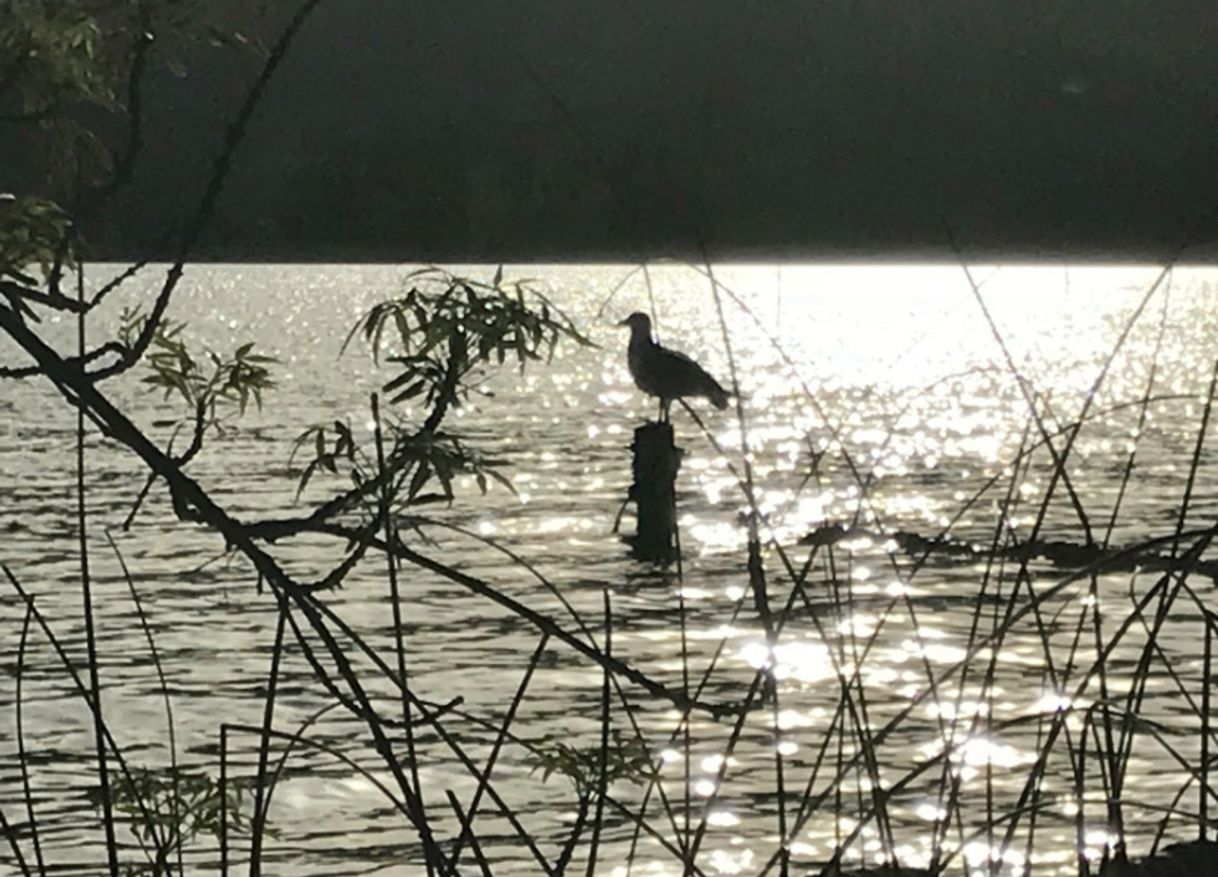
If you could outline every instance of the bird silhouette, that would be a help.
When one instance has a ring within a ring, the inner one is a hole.
[[[661,420],[668,420],[671,403],[676,398],[705,396],[719,410],[726,408],[730,394],[694,360],[682,353],[665,348],[651,338],[651,319],[646,313],[634,312],[618,325],[630,327],[631,333],[627,356],[629,370],[638,388],[649,395],[659,397]]]

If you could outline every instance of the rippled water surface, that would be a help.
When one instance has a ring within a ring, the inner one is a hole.
[[[1175,532],[1187,490],[1186,530],[1215,521],[1215,460],[1206,442],[1192,467],[1218,347],[1211,270],[1179,270],[1136,312],[1159,272],[1152,268],[974,268],[993,328],[959,267],[726,267],[715,271],[746,418],[693,403],[705,430],[684,411],[674,412],[677,441],[687,452],[678,484],[681,568],[637,562],[612,528],[629,483],[631,431],[655,413],[626,373],[623,316],[654,307],[662,340],[693,355],[727,384],[732,371],[710,282],[696,269],[662,265],[645,277],[627,266],[509,268],[507,278],[537,276],[599,347],[561,346],[552,362],[488,373],[485,391],[454,415],[449,427],[503,462],[516,491],[459,482],[452,507],[433,507],[412,545],[584,635],[550,584],[602,643],[604,594],[612,598],[612,653],[676,690],[707,677],[702,701],[741,703],[760,668],[772,668],[778,703],[753,712],[734,741],[733,720],[693,713],[687,761],[676,707],[622,681],[632,709],[614,708],[614,726],[629,740],[636,722],[660,768],[672,817],[652,798],[632,873],[681,875],[681,863],[660,841],[680,846],[688,761],[692,820],[710,812],[696,865],[707,875],[762,873],[787,829],[796,874],[812,870],[848,838],[847,862],[880,862],[889,846],[909,865],[928,861],[942,811],[951,814],[942,847],[978,868],[1001,843],[1007,812],[1037,810],[1031,844],[1026,811],[1005,853],[1004,873],[1076,873],[1076,837],[1095,856],[1108,840],[1097,733],[1088,739],[1087,796],[1081,821],[1070,767],[1087,708],[1101,700],[1091,603],[1101,605],[1100,637],[1108,643],[1158,577],[1131,569],[1071,577],[1071,565],[1034,560],[1030,587],[1043,601],[1031,612],[1026,583],[1009,606],[1023,612],[999,646],[992,685],[982,685],[992,653],[984,641],[1010,601],[1018,559],[985,556],[995,537],[1106,543],[1115,549]],[[260,724],[276,616],[273,599],[214,533],[178,522],[159,484],[127,532],[120,529],[144,481],[137,459],[93,432],[87,442],[89,535],[106,717],[132,765],[167,764],[165,704],[137,613],[106,532],[120,548],[142,598],[168,684],[180,760],[216,775],[220,724]],[[188,470],[232,514],[247,519],[298,514],[347,484],[316,476],[297,500],[292,441],[311,425],[346,419],[370,443],[369,394],[390,377],[357,343],[339,356],[348,329],[369,306],[399,291],[406,268],[382,266],[213,266],[191,268],[170,309],[191,342],[225,350],[249,340],[280,359],[277,388],[227,435],[213,438]],[[84,654],[74,490],[75,416],[45,382],[0,383],[0,558],[28,588],[79,666]],[[407,565],[401,575],[410,680],[425,701],[464,700],[444,726],[481,765],[541,636],[532,623],[449,580]],[[318,748],[293,752],[270,805],[267,874],[422,874],[418,836],[367,777]],[[1195,813],[1198,795],[1185,767],[1198,761],[1203,634],[1198,602],[1214,606],[1213,581],[1198,571],[1160,630],[1140,714],[1158,730],[1137,735],[1124,785],[1126,831],[1135,852],[1148,848],[1166,809]],[[92,804],[91,730],[73,684],[37,630],[25,655],[22,721],[45,857],[65,873],[96,874],[105,854]],[[528,751],[595,747],[600,739],[601,670],[554,639],[546,647],[494,772],[495,787],[552,862],[577,817],[570,782],[536,769]],[[294,644],[281,665],[274,724],[288,733],[312,720],[307,735],[394,786],[361,721],[339,708],[317,715],[332,700]],[[23,606],[10,589],[0,600],[0,805],[11,822],[25,824],[13,710]],[[365,560],[326,602],[392,662],[393,635],[384,561]],[[455,834],[447,789],[467,807],[477,783],[432,730],[418,736],[420,785],[444,836]],[[793,607],[771,650],[749,589],[747,511],[742,443],[747,445],[771,608]],[[482,849],[496,874],[540,874],[540,868],[489,800],[476,823]],[[183,411],[139,383],[140,371],[104,386],[113,399],[162,443]],[[311,535],[272,548],[301,580],[319,578],[344,557],[344,542]],[[1124,699],[1151,616],[1134,622],[1107,656],[1102,685]],[[598,873],[624,874],[634,826],[624,809],[607,809]],[[1075,707],[1053,746],[1038,797],[1020,800],[1058,708]],[[909,553],[891,539],[901,531],[932,539],[945,531],[978,553]],[[1120,346],[1056,481],[1045,436],[1057,454],[1116,346]],[[101,338],[123,305],[145,299],[160,277],[150,268],[143,283],[121,291],[88,331]],[[255,771],[257,736],[231,732],[232,775]],[[826,524],[857,525],[854,537],[818,549],[799,540]],[[215,843],[202,836],[188,849],[187,870],[215,871]],[[958,806],[951,806],[936,755],[951,738]],[[398,709],[370,662],[356,660],[386,716]],[[874,736],[889,723],[872,766],[856,758],[861,725]],[[617,779],[609,792],[636,814],[645,787]],[[47,317],[46,331],[70,350],[75,325]],[[838,674],[859,674],[844,716]],[[1168,838],[1196,836],[1183,816],[1167,822]],[[878,778],[888,819],[871,818]],[[21,361],[6,341],[3,362]]]

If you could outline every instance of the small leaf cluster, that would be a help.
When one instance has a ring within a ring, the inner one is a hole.
[[[392,444],[385,465],[395,473],[388,486],[392,506],[398,509],[454,499],[453,481],[459,476],[472,476],[483,494],[487,492],[491,480],[515,492],[514,486],[500,470],[504,463],[472,448],[458,437],[444,432],[409,432],[400,421],[392,420],[387,425]],[[337,419],[332,425],[311,427],[295,440],[289,465],[293,464],[303,449],[308,448],[313,455],[300,471],[297,498],[318,470],[339,475],[340,469],[348,474],[357,489],[375,478],[376,468],[371,456],[357,445],[349,423]],[[376,515],[376,509],[369,505],[367,509],[370,515]]]
[[[403,463],[403,477],[398,480],[395,494],[402,505],[414,505],[442,501],[451,503],[454,499],[453,482],[458,475],[472,476],[482,494],[486,493],[491,479],[515,494],[515,489],[509,480],[499,469],[504,465],[503,461],[492,458],[470,447],[457,436],[441,432],[411,434],[398,431],[393,453],[394,463]]]
[[[349,334],[343,349],[359,334],[369,345],[378,364],[389,330],[400,352],[387,358],[399,367],[399,374],[384,386],[391,404],[419,398],[427,405],[455,403],[468,392],[468,381],[480,365],[512,361],[523,368],[527,362],[551,358],[559,339],[566,338],[588,346],[592,344],[534,283],[526,280],[504,283],[501,269],[489,285],[433,267],[410,272],[403,281],[404,295],[378,304],[363,316]]]
[[[114,773],[109,782],[109,802],[114,813],[129,824],[132,834],[146,844],[164,841],[171,850],[194,841],[200,835],[219,837],[222,805],[221,785],[205,772],[169,767],[155,769],[136,767],[129,774]],[[251,785],[249,781],[229,779],[225,785],[227,831],[248,834],[250,824],[244,815]],[[91,803],[99,810],[103,805],[103,794],[99,786],[87,792]]]
[[[38,265],[44,281],[49,277],[70,224],[67,214],[51,200],[29,196],[16,197],[0,195],[0,279],[8,278],[30,286],[36,285],[37,281],[27,273],[31,266]],[[70,258],[64,263],[68,268],[72,265]]]
[[[176,394],[191,405],[202,425],[222,431],[222,409],[235,407],[238,414],[244,415],[251,400],[261,409],[263,392],[276,386],[268,366],[278,361],[273,357],[254,353],[254,342],[247,342],[228,355],[221,355],[209,349],[204,349],[204,358],[198,360],[182,338],[185,323],[162,320],[155,330],[147,359],[151,373],[143,377],[143,382],[164,392],[164,399]],[[118,333],[120,342],[130,347],[142,329],[145,319],[138,310],[127,309],[122,314]]]
[[[10,78],[13,87],[2,95],[15,103],[15,107],[6,102],[7,108],[35,120],[45,120],[52,111],[75,104],[86,103],[109,107],[115,103],[116,66],[106,55],[103,28],[97,17],[98,10],[70,0],[8,0],[0,30],[0,55],[13,69]]]
[[[602,754],[600,746],[580,748],[559,741],[544,749],[535,749],[526,760],[531,764],[531,774],[541,770],[543,783],[556,773],[570,780],[579,796],[583,797],[600,786]],[[606,788],[619,779],[638,784],[657,778],[651,755],[643,741],[633,736],[623,742],[619,729],[613,729],[607,750],[604,754]]]
[[[110,176],[114,169],[114,149],[107,143],[109,126],[103,114],[121,114],[125,109],[125,82],[130,74],[135,41],[144,37],[135,20],[137,5],[121,0],[7,0],[0,15],[0,120],[25,124],[39,139],[44,159],[39,163],[49,179],[57,182],[62,194],[76,189],[79,183],[93,184]]]
[[[295,439],[289,459],[289,468],[295,463],[297,455],[307,446],[312,450],[313,456],[301,471],[297,492],[298,499],[315,473],[321,470],[338,475],[340,465],[350,472],[353,482],[358,486],[367,480],[367,459],[361,452],[354,439],[349,422],[335,419],[332,426],[319,425],[308,429]]]
[[[98,117],[90,108],[109,111],[119,108],[115,96],[124,54],[117,46],[109,48],[100,20],[113,12],[123,17],[123,5],[115,0],[87,4],[74,0],[7,0],[0,4],[0,123],[21,123],[39,139],[38,153],[47,179],[75,185],[110,167],[110,156],[90,121]],[[73,255],[66,243],[71,224],[65,211],[53,201],[27,194],[0,193],[0,279],[10,278],[27,285],[36,285],[27,272],[35,265],[41,269],[43,281],[49,281],[53,265],[73,266]]]
[[[565,338],[587,346],[592,342],[530,281],[504,282],[501,268],[490,283],[463,278],[434,267],[411,272],[403,280],[403,295],[376,305],[359,320],[346,337],[343,350],[359,335],[368,343],[375,363],[388,346],[397,352],[385,358],[400,371],[383,386],[390,405],[419,399],[426,410],[426,418],[417,426],[390,414],[384,424],[387,436],[386,469],[390,474],[391,505],[396,508],[454,499],[453,481],[460,475],[471,476],[484,494],[493,480],[515,492],[500,470],[502,462],[479,452],[454,435],[440,428],[446,412],[469,395],[482,368],[512,362],[523,369],[527,362],[551,358],[558,342]],[[291,460],[304,448],[312,448],[312,457],[301,471],[298,495],[318,471],[347,471],[357,488],[372,481],[377,471],[368,454],[357,447],[348,424],[337,420],[332,426],[315,426],[297,438]]]

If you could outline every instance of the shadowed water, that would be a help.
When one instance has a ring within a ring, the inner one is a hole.
[[[861,670],[863,720],[874,730],[900,719],[878,746],[880,784],[899,787],[888,804],[894,848],[902,863],[925,865],[941,810],[939,767],[901,781],[941,750],[946,733],[968,741],[952,762],[961,791],[944,844],[980,868],[1006,827],[983,827],[1015,807],[1050,723],[1034,716],[1067,701],[1096,657],[1091,621],[1078,633],[1091,579],[1068,582],[1002,641],[992,688],[981,689],[990,650],[980,648],[961,693],[959,672],[974,624],[987,634],[1009,598],[1013,567],[996,597],[997,570],[982,555],[911,558],[886,539],[898,530],[989,546],[1008,490],[1007,532],[1029,533],[1052,472],[1043,448],[1024,468],[1020,444],[1039,440],[1028,404],[1032,398],[1050,434],[1073,423],[1103,364],[1158,272],[1151,268],[1001,268],[974,272],[1011,359],[1007,359],[959,267],[722,268],[723,307],[747,420],[693,403],[707,430],[675,410],[677,441],[688,451],[678,484],[682,574],[635,561],[611,527],[629,483],[631,431],[655,412],[626,374],[623,315],[655,305],[660,340],[694,356],[727,386],[732,376],[710,283],[694,268],[653,268],[651,281],[623,266],[509,269],[507,277],[539,276],[600,349],[561,346],[553,362],[488,374],[485,393],[454,414],[449,427],[503,461],[516,492],[459,482],[455,504],[429,507],[418,550],[479,577],[577,632],[579,626],[542,582],[487,539],[526,559],[570,604],[601,642],[604,591],[613,597],[613,653],[677,690],[682,686],[680,596],[693,684],[714,661],[703,701],[741,702],[758,668],[773,666],[779,703],[750,717],[717,784],[731,723],[693,714],[689,786],[695,823],[714,796],[698,865],[705,874],[758,874],[777,849],[780,823],[790,830],[841,700],[835,669]],[[177,522],[159,484],[127,533],[119,530],[144,480],[137,459],[90,432],[86,482],[105,713],[131,764],[167,764],[165,708],[137,613],[104,532],[111,530],[143,600],[172,695],[179,760],[216,773],[219,723],[260,724],[275,623],[274,601],[213,533]],[[279,358],[276,389],[225,436],[214,438],[187,470],[240,519],[293,515],[349,485],[318,475],[299,498],[288,455],[304,428],[345,418],[370,443],[369,394],[394,374],[375,367],[358,341],[339,356],[347,331],[369,306],[399,290],[404,269],[385,266],[214,266],[191,268],[171,310],[191,341],[225,351],[248,340]],[[1182,270],[1149,301],[1114,361],[1065,467],[1088,524],[1103,542],[1119,494],[1123,498],[1108,541],[1117,548],[1176,530],[1218,346],[1210,271]],[[43,381],[0,383],[0,553],[83,668],[74,484],[75,416]],[[408,671],[417,694],[435,703],[464,699],[447,726],[481,764],[540,636],[528,622],[440,577],[406,566],[402,572]],[[422,874],[418,836],[367,779],[320,751],[294,752],[271,803],[267,874]],[[105,856],[95,811],[84,795],[95,781],[88,716],[43,636],[32,631],[23,682],[25,740],[45,855],[60,873],[94,874]],[[512,730],[531,746],[595,746],[600,738],[601,670],[569,648],[550,642]],[[874,803],[866,769],[837,770],[857,749],[849,717],[846,735],[831,734],[812,792],[826,795],[789,844],[798,873],[826,860]],[[1004,872],[1076,873],[1077,808],[1066,742],[1054,748],[1030,850],[1023,828],[1005,853]],[[782,606],[811,549],[798,540],[824,524],[858,524],[861,534],[815,554],[801,600],[771,652],[748,590],[742,440],[748,443],[772,606]],[[552,861],[576,817],[575,797],[567,780],[535,771],[523,745],[509,745],[499,759],[494,785]],[[1134,850],[1149,846],[1164,808],[1197,809],[1187,770],[1162,746],[1140,735],[1125,784],[1127,830]],[[674,810],[672,820],[653,799],[645,819],[676,845],[685,789],[678,711],[624,684]],[[12,715],[22,605],[10,591],[0,598],[0,805],[11,822],[25,823]],[[391,615],[383,560],[367,559],[326,601],[392,662]],[[1188,764],[1198,761],[1199,713],[1168,673],[1153,670],[1141,712]],[[446,789],[467,805],[477,784],[433,732],[418,736],[423,794],[445,837],[455,833]],[[282,664],[274,722],[290,733],[332,701],[294,645]],[[1202,625],[1196,604],[1179,603],[1157,640],[1164,661],[1200,699]],[[335,708],[308,732],[394,786],[361,721]],[[165,442],[182,410],[139,382],[139,371],[105,387],[150,434]],[[480,844],[496,875],[540,873],[522,844],[486,801],[477,820]],[[309,535],[274,548],[300,580],[320,578],[342,558],[343,543]],[[1156,576],[1123,571],[1097,577],[1107,638]],[[1216,504],[1213,454],[1202,448],[1185,528],[1212,525]],[[610,807],[598,873],[624,874],[633,824]],[[1146,637],[1139,622],[1106,662],[1108,692],[1123,696]],[[1083,542],[1079,511],[1060,486],[1048,508],[1041,538]],[[1098,762],[1082,828],[1090,856],[1107,843]],[[681,863],[644,833],[632,873],[682,874]],[[845,860],[877,862],[888,842],[869,818]],[[121,290],[91,334],[100,338],[122,305],[146,297],[159,272],[149,268],[142,289]],[[234,734],[232,773],[254,772],[257,737]],[[187,869],[215,870],[215,844],[203,837],[188,848]],[[1050,589],[1069,572],[1045,562],[1033,565],[1033,588]],[[637,809],[644,787],[619,780],[609,791]],[[48,317],[48,333],[70,350],[75,325]],[[995,729],[947,725],[956,716],[988,715]],[[399,712],[384,681],[373,681],[384,715]],[[1194,591],[1212,606],[1213,581],[1195,575]],[[1181,819],[1167,824],[1168,837],[1196,835]],[[1065,734],[1076,747],[1082,719],[1072,715]],[[777,796],[776,745],[788,797]],[[1122,493],[1122,475],[1136,446],[1136,464]],[[1076,706],[1099,699],[1095,680]],[[619,702],[614,727],[631,727]],[[21,361],[4,342],[3,362]]]

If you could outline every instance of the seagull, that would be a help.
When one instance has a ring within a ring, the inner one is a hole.
[[[672,400],[684,397],[705,396],[719,410],[726,408],[730,394],[694,360],[682,353],[665,348],[651,338],[651,318],[645,313],[635,312],[618,324],[631,329],[627,358],[629,370],[637,387],[645,393],[659,398],[662,421],[668,421]]]

